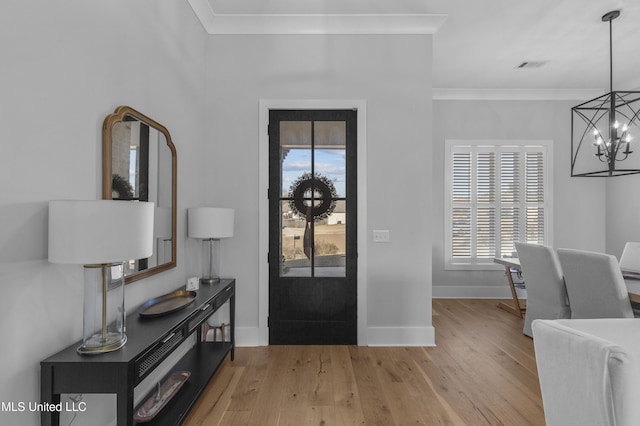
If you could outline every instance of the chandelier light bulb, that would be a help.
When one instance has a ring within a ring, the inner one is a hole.
[[[596,128],[594,128],[593,133],[594,136],[598,136],[599,132]]]
[[[628,143],[631,141],[631,135],[629,134],[627,134],[625,138],[625,142]]]
[[[619,122],[616,120],[613,125],[613,126],[616,130],[619,126]]]
[[[624,124],[622,128],[622,131],[625,132],[628,130],[628,125],[626,124]]]

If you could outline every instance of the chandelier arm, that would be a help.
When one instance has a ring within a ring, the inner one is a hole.
[[[630,154],[633,152],[625,153],[627,152],[623,152],[624,156],[624,157],[619,159],[617,158],[616,157],[615,161],[623,161],[627,159],[629,155]]]
[[[633,153],[633,151],[629,151],[629,143],[631,143],[627,141],[626,143],[627,145],[625,150],[625,154],[624,158],[616,161],[622,161],[626,160],[627,157],[628,159],[629,154]],[[631,126],[634,122],[640,115],[640,109],[637,110],[639,111],[635,111],[633,116],[630,120],[628,126]],[[622,114],[622,115],[626,117],[626,115]],[[622,134],[626,133],[626,131]],[[622,136],[621,134],[621,138],[622,140]]]
[[[599,135],[602,137],[602,135],[596,124],[609,112],[609,108],[604,106],[608,103],[610,103],[610,97],[606,95],[598,102],[601,102],[594,107],[590,108],[581,108],[581,110],[594,110],[593,115],[590,120],[585,114],[584,116],[587,121],[588,119],[587,124],[592,126],[594,129],[598,130]],[[596,117],[599,112],[601,112],[600,116]]]
[[[572,167],[574,166],[577,160],[578,154],[579,153],[586,134],[587,133],[588,125],[585,129],[575,150],[575,154],[573,155],[572,156]],[[590,124],[590,120],[581,112],[577,110],[574,109],[574,112],[588,124],[586,125]]]
[[[593,108],[589,110],[595,110],[591,118],[582,112],[583,109],[580,110],[574,109],[574,112],[580,116],[587,125],[591,125],[592,127],[597,128],[595,124],[609,111],[604,108]],[[596,117],[599,111],[602,115]]]
[[[633,151],[628,151],[628,145],[623,153],[624,157],[622,158],[617,158],[618,151],[623,144],[628,144],[629,142],[622,141],[622,137],[626,132],[625,130],[620,137],[620,142],[616,144],[615,161],[623,161],[628,158],[629,154],[633,153]],[[640,109],[637,111],[633,111],[634,115],[629,119],[627,115],[620,111],[620,115],[629,120],[628,126],[631,126],[634,122],[640,115]]]
[[[630,127],[640,116],[640,109],[636,110],[638,111],[635,111],[633,116],[629,121],[628,126]]]
[[[574,108],[574,112],[586,123],[587,127],[586,126],[581,139],[581,144],[586,134],[589,130],[589,126],[593,127],[594,129],[598,130],[598,134],[602,136],[596,125],[597,122],[606,114],[608,110],[601,108],[593,108],[594,112],[591,118],[587,117],[582,111]],[[598,112],[601,112],[601,115],[597,117]]]
[[[611,144],[612,158],[611,156],[613,162],[618,161],[622,161],[626,159],[626,155],[624,158],[620,159],[617,158],[620,148],[622,144],[613,142]]]
[[[604,98],[603,102],[606,102],[607,96],[608,98],[609,93],[606,93],[602,95],[590,100],[584,102],[573,107],[574,108],[583,108],[584,106],[597,101],[601,100],[601,98]]]
[[[583,143],[588,132],[591,126],[597,130],[595,123],[601,119],[606,113],[606,110],[599,116],[595,122],[584,114],[582,111],[574,109],[574,112],[587,124],[580,138],[580,141],[578,145],[572,158],[572,166],[574,166],[577,161],[577,158],[581,148],[582,143]],[[594,154],[600,162],[605,163],[609,163],[610,152],[604,146],[602,150],[599,149],[597,154]],[[604,108],[594,108],[594,118],[598,111],[602,111]],[[599,135],[601,133],[598,131]]]
[[[626,92],[615,92],[616,96],[621,102],[622,103],[617,104],[617,107],[623,107],[633,103],[639,100],[640,100],[640,91],[630,91]],[[621,93],[634,94],[638,94],[638,97],[633,98],[635,99],[627,100],[618,94]]]
[[[639,116],[640,112],[640,110],[636,111],[638,112],[632,110],[633,114],[634,112],[633,116],[630,117],[630,116],[621,111],[617,111],[617,114],[625,119],[629,120],[627,124],[630,127],[633,123]]]

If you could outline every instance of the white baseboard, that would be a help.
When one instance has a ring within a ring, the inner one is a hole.
[[[367,346],[435,346],[435,332],[433,327],[369,327],[367,333]],[[258,327],[237,327],[235,331],[236,333],[236,347],[255,347],[260,346],[259,333]]]
[[[463,298],[510,299],[512,296],[509,288],[506,284],[505,286],[432,286],[432,295],[434,299],[441,298]]]
[[[238,347],[255,347],[260,346],[259,331],[259,327],[235,327],[235,345]]]
[[[435,346],[435,329],[430,325],[429,327],[369,327],[367,330],[367,346]]]

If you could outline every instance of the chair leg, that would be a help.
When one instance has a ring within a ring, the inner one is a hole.
[[[208,330],[209,331],[211,327],[206,321],[205,321],[202,326],[202,340],[203,342],[207,341]],[[215,330],[214,332],[214,338],[215,336]]]
[[[208,332],[211,330],[213,331],[213,342],[217,342],[218,330],[220,330],[221,339],[222,343],[226,341],[226,327],[229,325],[224,323],[219,326],[213,326],[206,322],[202,326],[202,341],[207,341]]]

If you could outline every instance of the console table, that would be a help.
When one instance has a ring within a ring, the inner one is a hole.
[[[188,370],[192,375],[174,397],[148,425],[178,425],[182,423],[195,402],[228,354],[234,360],[235,279],[222,279],[219,283],[207,285],[201,284],[194,302],[186,308],[164,316],[152,318],[141,318],[137,314],[128,316],[126,324],[127,344],[119,350],[99,355],[81,355],[76,352],[79,342],[46,359],[41,362],[41,399],[43,403],[60,404],[60,393],[117,393],[117,426],[134,425],[134,388],[182,343],[196,331],[197,337],[194,347],[175,365],[169,374],[174,371]],[[230,303],[230,342],[201,342],[201,325],[227,301]],[[43,412],[41,416],[41,425],[59,425],[59,412]]]

